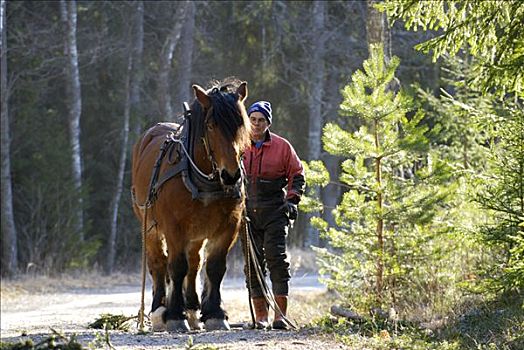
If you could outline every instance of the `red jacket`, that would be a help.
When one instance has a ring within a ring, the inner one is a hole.
[[[266,135],[266,139],[260,148],[257,149],[255,143],[252,142],[251,146],[245,151],[243,161],[247,177],[249,181],[248,188],[248,203],[255,206],[263,206],[270,203],[276,204],[284,200],[284,195],[283,188],[286,192],[285,199],[289,200],[298,205],[305,186],[304,171],[302,164],[291,144],[285,139],[275,134],[268,131]]]

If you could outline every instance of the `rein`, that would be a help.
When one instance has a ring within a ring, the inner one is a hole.
[[[247,279],[249,284],[248,289],[248,303],[252,320],[252,328],[255,329],[255,316],[253,310],[251,295],[252,284],[251,281],[251,265],[252,265],[258,281],[262,289],[263,296],[267,304],[276,312],[280,313],[285,323],[293,329],[298,330],[298,326],[280,311],[282,311],[276,302],[275,297],[273,293],[267,284],[261,267],[257,257],[257,250],[251,229],[250,222],[247,212],[247,208],[245,205],[243,212],[243,219],[245,227],[241,233],[241,239],[245,245],[244,247],[244,258],[246,266]],[[247,178],[245,175],[245,169],[241,161],[241,171],[243,175],[242,178]],[[246,194],[246,201],[247,199],[247,192]]]
[[[254,243],[254,239],[250,227],[250,221],[247,215],[247,209],[244,209],[244,216],[245,228],[243,231],[244,237],[246,244],[244,257],[246,261],[249,285],[248,295],[249,301],[248,299],[253,324],[252,322],[253,329],[255,326],[255,318],[253,312],[253,307],[251,301],[251,287],[250,265],[252,265],[255,271],[255,274],[259,283],[262,288],[263,297],[272,310],[281,314],[285,323],[292,328],[296,330],[298,329],[297,325],[286,316],[283,315],[282,311],[276,302],[275,297],[273,293],[267,284],[259,262],[257,258],[257,249]]]

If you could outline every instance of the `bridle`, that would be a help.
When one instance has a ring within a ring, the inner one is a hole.
[[[214,157],[214,153],[210,147],[207,132],[207,126],[203,133],[202,142],[203,142],[207,157],[211,163],[212,167],[211,173],[205,174],[198,166],[194,161],[192,157],[181,139],[177,138],[172,134],[168,136],[170,140],[180,145],[182,150],[185,154],[190,164],[197,173],[204,178],[209,181],[213,181],[218,173],[218,165]],[[184,112],[184,119],[189,121],[192,113],[187,102],[183,102]],[[207,116],[203,125],[207,125],[207,121],[208,117]]]
[[[218,178],[216,177],[220,178],[220,174],[218,164],[216,160],[215,153],[212,148],[209,139],[208,131],[209,120],[211,115],[212,114],[208,112],[204,120],[203,136],[202,136],[201,140],[204,146],[207,158],[211,164],[212,169],[210,173],[206,174],[198,167],[182,144],[182,148],[186,154],[188,158],[190,163],[196,172],[200,175],[209,181],[213,181]],[[191,115],[191,111],[187,103],[184,101],[184,116],[187,120]],[[239,167],[242,163],[241,157],[239,158]]]
[[[220,175],[218,169],[218,164],[215,158],[215,155],[212,149],[209,141],[208,130],[208,122],[209,116],[206,116],[204,123],[205,126],[204,129],[202,140],[206,153],[206,155],[211,164],[212,168],[211,173],[205,177],[209,180],[214,180],[217,174]]]

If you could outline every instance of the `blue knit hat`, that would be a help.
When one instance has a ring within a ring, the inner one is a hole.
[[[270,125],[272,122],[272,110],[270,102],[264,101],[259,101],[254,103],[249,107],[247,114],[249,115],[254,112],[259,112],[263,114],[267,120]]]

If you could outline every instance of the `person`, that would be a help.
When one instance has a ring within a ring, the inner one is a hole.
[[[290,225],[297,217],[298,212],[297,207],[305,188],[304,168],[292,145],[284,138],[277,135],[269,130],[272,123],[272,110],[270,102],[264,101],[258,101],[251,105],[247,112],[252,126],[251,139],[251,146],[245,151],[243,161],[247,182],[247,198],[246,202],[247,212],[251,232],[256,249],[256,254],[265,278],[266,274],[266,264],[269,271],[273,294],[277,305],[272,325],[273,329],[287,329],[287,325],[284,319],[287,311],[290,274],[288,255],[286,247],[286,239]],[[255,328],[262,329],[269,328],[269,308],[252,264],[245,267],[246,283],[249,290],[255,313]]]

